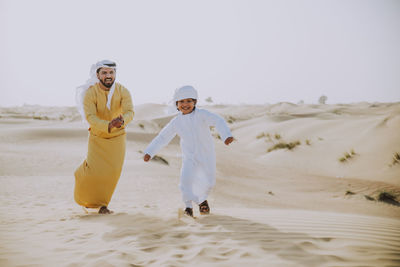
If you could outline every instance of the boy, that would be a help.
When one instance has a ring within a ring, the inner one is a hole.
[[[210,125],[216,128],[225,144],[228,145],[233,141],[232,135],[225,121],[222,117],[203,109],[197,109],[196,105],[198,97],[197,92],[192,86],[183,86],[175,91],[173,99],[180,113],[168,123],[152,141],[145,151],[144,162],[149,161],[160,149],[168,144],[172,140],[175,135],[179,135],[182,152],[182,163],[180,184],[179,186],[182,193],[182,198],[186,207],[185,214],[193,217],[192,201],[199,205],[200,214],[210,214],[210,209],[207,200],[208,195],[215,184],[216,161],[214,145],[214,141],[210,131]]]

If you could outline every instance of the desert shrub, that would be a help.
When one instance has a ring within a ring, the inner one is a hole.
[[[301,145],[301,142],[297,140],[298,141],[289,142],[283,141],[283,139],[282,135],[278,133],[272,134],[265,132],[263,132],[259,134],[255,137],[258,139],[264,138],[266,142],[270,142],[274,145],[268,149],[267,152],[270,152],[279,149],[286,149],[291,150],[295,148],[296,146]]]
[[[213,101],[211,97],[208,97],[204,100],[209,103],[213,103]]]
[[[166,165],[169,165],[169,162],[167,160],[160,156],[156,155],[150,160],[154,161],[159,162]]]
[[[397,202],[396,196],[395,194],[387,191],[384,191],[380,192],[377,198],[378,201],[385,202],[385,203],[397,206],[400,206],[400,202],[398,200]]]
[[[349,152],[345,152],[343,157],[339,158],[340,163],[341,162],[345,162],[352,158],[356,155],[358,154],[352,149],[350,152],[349,154]]]
[[[231,124],[237,120],[233,117],[231,116],[229,116],[227,120],[227,122]]]
[[[400,162],[400,153],[396,152],[395,154],[394,152],[393,159],[392,165],[399,164]]]
[[[394,201],[396,200],[396,196],[393,194],[389,192],[385,191],[381,192],[380,192],[378,196],[378,200],[381,201],[385,201],[389,200],[390,201]]]
[[[327,98],[328,100],[327,96],[323,95],[321,97],[320,95],[319,101],[318,99],[319,104],[326,104]]]
[[[169,165],[169,162],[167,160],[160,156],[156,155],[150,159],[153,161],[158,162],[159,162],[166,165]],[[144,152],[142,150],[138,150],[138,153],[143,154]]]
[[[265,141],[274,143],[270,134],[266,132],[263,132],[259,134],[259,136],[258,134],[256,138],[258,139],[265,138]]]
[[[278,133],[273,134],[275,135],[270,135],[272,134],[265,132],[263,132],[256,136],[257,139],[265,138],[265,141],[275,143],[274,139],[275,140],[281,140],[282,138],[282,136]]]
[[[261,133],[255,137],[258,139],[260,139],[266,136],[264,132]]]
[[[295,148],[297,146],[301,144],[301,142],[299,141],[293,141],[295,142],[284,143],[286,142],[281,142],[276,144],[272,147],[267,150],[267,152],[269,152],[280,149],[286,149],[291,150]]]
[[[363,196],[368,200],[372,201],[376,201],[375,200],[373,197],[366,195]]]

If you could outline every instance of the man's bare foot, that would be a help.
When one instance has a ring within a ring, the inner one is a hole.
[[[101,214],[109,214],[113,213],[113,212],[109,210],[106,206],[102,206],[99,210],[98,213]]]

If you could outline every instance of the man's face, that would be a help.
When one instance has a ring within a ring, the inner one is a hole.
[[[111,88],[115,80],[115,76],[116,74],[114,69],[112,68],[101,68],[97,74],[97,76],[102,85],[103,85],[107,88]]]
[[[177,106],[178,110],[182,112],[182,114],[186,115],[192,112],[195,106],[196,102],[196,100],[195,99],[187,98],[189,99],[185,99],[177,101]]]

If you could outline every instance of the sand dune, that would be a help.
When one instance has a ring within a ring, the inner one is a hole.
[[[285,266],[400,266],[400,163],[395,163],[393,156],[400,151],[400,103],[362,103],[342,105],[296,105],[287,102],[270,105],[250,106],[211,105],[206,108],[222,115],[228,122],[237,141],[227,148],[216,136],[217,164],[217,184],[209,199],[213,214],[201,217],[195,209],[196,220],[189,218],[178,218],[178,209],[182,208],[178,186],[180,159],[179,142],[177,138],[158,155],[166,161],[142,162],[143,148],[172,117],[165,105],[152,104],[137,106],[135,119],[128,127],[126,160],[120,181],[109,207],[116,212],[108,216],[97,215],[94,209],[87,214],[73,202],[74,170],[85,157],[87,146],[87,132],[74,108],[28,106],[12,108],[0,108],[0,215],[0,266]],[[284,147],[267,151],[280,143],[289,144],[297,141],[301,143],[290,149]],[[380,198],[384,191],[394,197],[392,202]],[[350,157],[340,161],[347,151]]]

